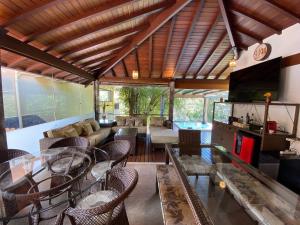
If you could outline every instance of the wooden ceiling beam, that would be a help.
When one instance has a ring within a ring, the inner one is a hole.
[[[141,76],[141,72],[139,59],[138,52],[138,48],[137,48],[134,53],[135,57],[136,65],[137,71],[138,69],[138,75],[140,79]]]
[[[185,95],[191,93],[195,91],[194,89],[190,90],[186,90],[182,92],[182,95]]]
[[[240,8],[239,9],[235,8],[231,8],[230,10],[233,14],[238,16],[245,17],[254,21],[268,28],[273,31],[273,32],[277,34],[281,34],[281,29],[278,28],[274,26],[274,25],[267,22],[261,19],[260,17],[256,16],[252,13],[251,14]]]
[[[214,80],[204,79],[206,80],[200,79],[175,79],[175,88],[182,89],[205,89],[209,90],[213,89],[224,90],[228,90],[229,86],[229,81],[227,80]]]
[[[173,36],[173,32],[176,21],[176,14],[172,19],[170,23],[170,26],[168,32],[168,37],[166,46],[164,54],[163,62],[162,65],[161,78],[163,78],[164,72],[165,69],[167,64],[168,54],[171,42],[172,36]]]
[[[224,0],[218,0],[219,5],[220,9],[227,32],[234,55],[235,59],[237,59],[239,58],[239,54],[238,50],[237,41],[235,37],[232,29],[231,22],[229,18],[227,9]]]
[[[234,28],[236,32],[240,33],[240,34],[245,36],[255,41],[255,42],[262,43],[263,39],[263,38],[256,34],[240,26],[236,26],[235,24]]]
[[[116,77],[117,77],[117,76],[113,67],[111,70],[113,76]]]
[[[185,37],[183,45],[181,48],[180,52],[176,61],[175,68],[172,77],[175,77],[177,71],[180,64],[180,62],[187,46],[189,42],[191,36],[194,30],[196,24],[200,16],[205,3],[205,1],[204,0],[200,0],[198,4],[194,13],[192,22],[191,23],[188,31]]]
[[[17,56],[12,62],[8,64],[9,65],[7,66],[12,68],[19,65],[21,63],[27,60],[27,58],[22,56]]]
[[[110,55],[103,56],[87,61],[83,63],[77,64],[80,65],[82,67],[86,67],[90,65],[94,64],[98,62],[102,62],[106,60],[108,60],[114,57],[117,54],[108,54]]]
[[[88,68],[86,68],[90,71],[94,71],[102,68],[108,64],[104,62],[100,62],[102,63],[98,64],[95,66]]]
[[[192,93],[193,95],[202,94],[200,93],[204,93],[208,90],[203,90],[199,91],[196,91]]]
[[[145,78],[133,79],[130,77],[121,77],[123,78],[117,77],[101,77],[99,80],[99,82],[103,83],[116,84],[142,84],[153,85],[157,84],[168,85],[170,79],[156,78]]]
[[[19,21],[21,21],[25,20],[29,18],[33,15],[37,14],[46,9],[55,5],[59,2],[63,2],[60,0],[47,0],[49,1],[42,2],[39,4],[35,3],[33,7],[29,8],[27,9],[29,10],[23,10],[15,15],[14,17],[10,18],[8,18],[5,22],[1,22],[1,28],[5,28]]]
[[[227,36],[227,32],[225,31],[218,40],[213,47],[209,52],[206,57],[202,64],[200,66],[197,72],[195,73],[194,78],[195,79],[199,76],[203,68],[205,68],[205,66],[209,63],[211,59],[214,55],[220,45],[225,39]]]
[[[53,31],[60,29],[63,29],[88,19],[90,19],[94,17],[98,14],[102,13],[108,10],[113,10],[118,7],[120,7],[132,1],[130,0],[115,0],[113,1],[108,2],[110,3],[105,3],[95,7],[92,9],[84,11],[81,11],[73,16],[67,19],[63,20],[61,20],[59,24],[55,24],[51,26],[46,26],[43,28],[29,35],[25,38],[23,40],[26,44],[40,37],[48,34]]]
[[[103,43],[114,40],[115,39],[123,37],[130,36],[140,31],[145,29],[150,26],[149,23],[145,23],[129,29],[122,31],[120,31],[110,35],[102,36],[102,35],[95,39],[79,45],[72,47],[70,50],[64,51],[60,58],[64,58],[72,54]],[[52,47],[48,47],[44,49],[42,50],[44,51],[50,51],[57,48],[62,46],[68,42],[72,42],[72,38],[68,39],[63,42],[53,43],[49,45]]]
[[[229,65],[225,65],[223,69],[222,67],[222,69],[215,77],[216,80],[219,79],[222,74],[228,69]]]
[[[60,70],[54,67],[50,67],[48,68],[41,71],[43,72],[40,72],[44,75],[51,73],[53,74],[55,71]]]
[[[153,36],[152,34],[149,38],[149,50],[148,59],[149,59],[148,63],[149,65],[148,64],[149,68],[149,77],[148,75],[149,79],[152,75],[153,61]]]
[[[69,61],[68,59],[68,61],[73,64],[90,57],[104,53],[109,51],[116,50],[120,48],[125,46],[129,42],[123,42],[108,46],[107,46],[103,48],[98,49],[88,52],[81,54],[73,58]]]
[[[26,71],[30,72],[34,72],[35,71],[39,68],[44,66],[46,66],[38,62],[34,63],[34,64],[27,67],[26,70]]]
[[[211,38],[213,34],[214,29],[217,24],[220,20],[221,16],[219,12],[218,12],[213,22],[210,26],[204,37],[202,42],[200,44],[196,52],[193,57],[193,58],[188,67],[187,70],[184,75],[184,79],[187,75],[189,75],[191,68],[195,61],[197,57],[202,51],[206,44]]]
[[[231,47],[230,46],[226,49],[225,49],[224,53],[219,57],[217,61],[206,74],[204,79],[207,79],[212,71],[218,66],[231,51]]]
[[[125,62],[124,60],[125,59],[121,60],[123,67],[123,68],[125,72],[126,77],[129,77],[129,72]]]
[[[129,54],[155,32],[161,27],[171,18],[175,15],[189,3],[192,1],[190,0],[176,0],[175,4],[173,4],[159,13],[158,13],[154,15],[149,19],[150,27],[143,31],[133,37],[131,44],[121,50],[117,56],[102,70],[97,71],[98,77],[99,78],[112,68],[114,66],[118,63]]]
[[[273,0],[263,0],[265,3],[279,11],[280,11],[280,14],[283,14],[291,18],[297,22],[298,23],[300,23],[300,19],[299,15],[298,15],[292,11],[288,9],[282,5],[279,4]]]
[[[0,48],[4,49],[8,51],[13,52],[20,55],[34,60],[60,69],[85,78],[91,81],[95,79],[92,74],[89,73],[66,62],[40,50],[30,45],[24,43],[6,34],[4,30],[2,28],[0,31]]]
[[[107,29],[123,23],[129,20],[131,20],[137,18],[141,16],[144,16],[150,13],[152,13],[160,9],[162,9],[174,5],[175,1],[176,0],[167,0],[169,1],[164,1],[156,4],[149,7],[138,10],[131,13],[125,14],[108,21],[102,23],[91,27],[87,27],[82,31],[84,32],[79,32],[75,35],[70,36],[66,36],[66,38],[62,40],[60,40],[61,43],[65,43],[85,36],[95,32],[99,32],[101,30]],[[52,47],[52,49],[57,46],[51,46],[46,50],[49,51]]]

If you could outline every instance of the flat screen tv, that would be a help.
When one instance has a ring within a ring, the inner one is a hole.
[[[265,99],[264,95],[267,91],[272,93],[272,100],[278,100],[279,96],[280,75],[281,65],[281,57],[279,57],[250,67],[233,72],[230,74],[229,93],[228,102],[247,102],[264,101]]]

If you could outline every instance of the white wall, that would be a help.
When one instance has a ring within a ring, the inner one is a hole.
[[[281,35],[276,34],[264,39],[264,42],[271,44],[272,49],[271,53],[267,60],[281,56],[284,57],[298,53],[300,53],[300,24],[296,24],[284,30],[283,30]],[[280,101],[283,102],[300,103],[300,65],[296,65],[291,67],[283,68],[281,76],[281,90],[279,98]],[[271,109],[270,114],[271,119],[279,122],[279,125],[289,131],[291,130],[291,121],[287,113],[286,109],[282,107],[281,109],[277,108]],[[241,55],[237,63],[236,70],[251,66],[260,62],[255,61],[253,58],[253,53],[258,44],[249,47],[247,51],[242,51]],[[296,143],[296,147],[300,154],[300,143]],[[297,136],[300,137],[300,124],[299,122]],[[237,110],[241,115],[244,110],[242,108],[246,106],[241,106],[241,110]],[[288,108],[289,112],[293,115],[293,111],[292,108]],[[258,109],[260,116],[261,114],[260,109]]]
[[[8,148],[14,149],[12,148],[21,149],[27,151],[33,154],[37,154],[40,150],[39,144],[39,140],[43,138],[43,132],[46,131],[53,129],[62,127],[66,125],[80,121],[89,118],[94,117],[94,115],[92,114],[85,114],[87,115],[82,115],[68,118],[54,121],[37,125],[12,131],[10,131],[6,133],[7,137],[7,142]]]

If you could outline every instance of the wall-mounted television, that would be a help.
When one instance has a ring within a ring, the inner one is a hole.
[[[280,57],[262,63],[233,72],[230,74],[229,93],[228,101],[233,102],[247,102],[264,101],[265,99],[264,95],[267,91],[272,93],[272,100],[278,100],[279,96],[280,79],[281,63],[281,57]]]

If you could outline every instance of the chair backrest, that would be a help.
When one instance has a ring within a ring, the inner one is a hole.
[[[81,137],[68,137],[57,141],[50,146],[49,148],[67,147],[70,146],[83,147],[87,147],[89,146],[89,142],[87,138]]]
[[[130,153],[131,147],[131,145],[129,141],[125,140],[117,140],[110,142],[100,147],[100,149],[104,150],[104,151],[109,155],[110,159],[116,161],[112,164],[115,165],[119,163],[122,162],[126,164],[127,159]]]
[[[124,207],[123,202],[133,190],[137,184],[138,178],[138,174],[136,170],[131,168],[125,167],[120,168],[115,168],[111,170],[108,176],[107,183],[107,189],[117,192],[117,196],[109,202],[92,208],[87,209],[73,208],[68,208],[64,213],[70,217],[76,224],[84,225],[95,224],[109,224],[109,220],[111,219],[110,213],[107,212],[112,212],[117,206]],[[62,224],[62,221],[57,221],[56,224]],[[123,224],[122,221],[119,221],[115,224]],[[60,220],[64,217],[58,217],[58,220]]]
[[[8,150],[2,152],[4,153],[1,156],[1,162],[4,162],[12,159],[18,157],[25,155],[30,154],[29,152],[23,150],[15,149],[6,149]]]
[[[180,129],[179,132],[179,145],[199,146],[201,143],[201,132],[200,130],[184,129]]]

